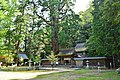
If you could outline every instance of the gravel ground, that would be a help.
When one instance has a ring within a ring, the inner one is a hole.
[[[57,70],[45,72],[10,72],[0,71],[0,80],[4,80],[17,79],[23,79],[21,80],[26,79],[30,79],[35,77],[39,75],[48,74],[59,72],[67,71],[71,71],[73,69],[57,69]]]
[[[1,70],[0,75],[0,80],[4,80],[17,79],[28,79],[36,77],[38,75],[48,74],[57,72],[59,71],[55,71],[43,72],[2,72]]]

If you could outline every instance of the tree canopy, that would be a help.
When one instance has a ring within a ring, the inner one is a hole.
[[[25,52],[29,57],[32,61],[37,61],[38,63],[40,59],[50,55],[50,54],[52,50],[55,55],[58,54],[60,49],[70,48],[75,46],[76,43],[81,42],[79,43],[85,42],[87,43],[88,55],[91,56],[111,56],[115,54],[119,54],[120,52],[120,6],[120,1],[118,0],[93,0],[93,3],[91,3],[89,8],[85,11],[83,12],[79,12],[79,14],[75,14],[73,10],[75,0],[0,0],[0,55],[5,55],[10,56],[8,59],[12,57],[17,58],[18,58],[17,54],[21,52]],[[12,54],[16,54],[14,56],[10,55]]]
[[[119,16],[120,12],[120,1],[118,0],[94,0],[94,9],[92,13],[93,17],[93,19],[92,34],[89,39],[88,45],[88,49],[91,54],[89,55],[98,56],[111,56],[117,54],[119,54],[120,52],[119,47],[120,49],[120,14]]]

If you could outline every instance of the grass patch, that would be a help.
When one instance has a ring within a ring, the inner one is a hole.
[[[28,67],[23,66],[14,68],[10,67],[4,67],[4,66],[0,68],[1,71],[14,72],[39,72],[37,71],[42,72],[51,71],[49,70],[44,69],[36,70],[32,69],[28,70]]]
[[[86,69],[82,69],[78,70],[73,71],[77,74],[82,74],[90,72],[92,70]]]
[[[99,77],[81,77],[77,79],[75,80],[105,80],[103,78]]]
[[[47,78],[51,77],[55,77],[54,78],[58,76],[61,76],[68,73],[69,72],[61,72],[57,73],[54,73],[42,75],[36,77],[36,79],[39,78],[46,78],[47,76]]]
[[[37,80],[35,79],[39,80],[37,79],[44,80],[120,80],[120,74],[118,74],[114,71],[104,71],[100,73],[99,74],[97,70],[92,70],[80,69],[82,70],[78,70],[66,72],[55,73],[44,75],[40,75],[33,79],[34,80],[34,79]]]
[[[71,76],[77,74],[83,74],[89,72],[89,70],[86,70],[82,69],[80,70],[75,70],[74,72],[72,71],[61,72],[49,74],[37,76],[36,78],[39,78],[50,77],[54,76],[55,77],[67,75]]]
[[[97,71],[95,75],[93,74],[88,75],[81,77],[75,80],[120,80],[120,74],[118,74],[114,71],[107,71],[105,72],[97,73]]]
[[[65,79],[70,80],[71,79],[72,80],[76,77],[80,75],[81,74],[83,74],[89,72],[91,70],[86,70],[83,69],[79,70],[71,71],[61,72],[55,73],[43,75],[40,75],[33,79],[39,79],[43,80],[41,79],[46,80],[67,80]],[[75,77],[75,75],[76,75],[76,76]],[[73,76],[74,76],[74,77],[73,78]]]
[[[100,77],[104,78],[108,78],[114,80],[120,80],[120,74],[117,74],[117,72],[113,71],[109,72],[107,72],[101,73]]]

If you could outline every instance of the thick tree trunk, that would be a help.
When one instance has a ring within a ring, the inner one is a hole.
[[[53,52],[56,54],[58,54],[59,50],[58,41],[58,28],[57,21],[56,17],[53,17],[53,24],[52,28],[53,34],[52,44]]]
[[[51,22],[50,26],[52,27],[52,47],[54,54],[58,54],[59,50],[58,41],[58,30],[59,32],[58,27],[58,15],[59,17],[58,13],[59,14],[56,10],[55,4],[54,6],[52,3],[52,1],[50,0],[50,3],[52,6],[49,7],[50,11],[50,18]]]
[[[55,54],[58,54],[59,49],[58,44],[58,34],[57,30],[52,29],[55,31],[53,31],[53,35],[52,46],[53,50]]]

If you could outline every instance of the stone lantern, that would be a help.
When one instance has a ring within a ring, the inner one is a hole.
[[[29,65],[29,69],[31,66],[31,61],[32,63],[31,59],[28,61]]]
[[[89,61],[87,59],[86,64],[86,68],[89,69]]]

